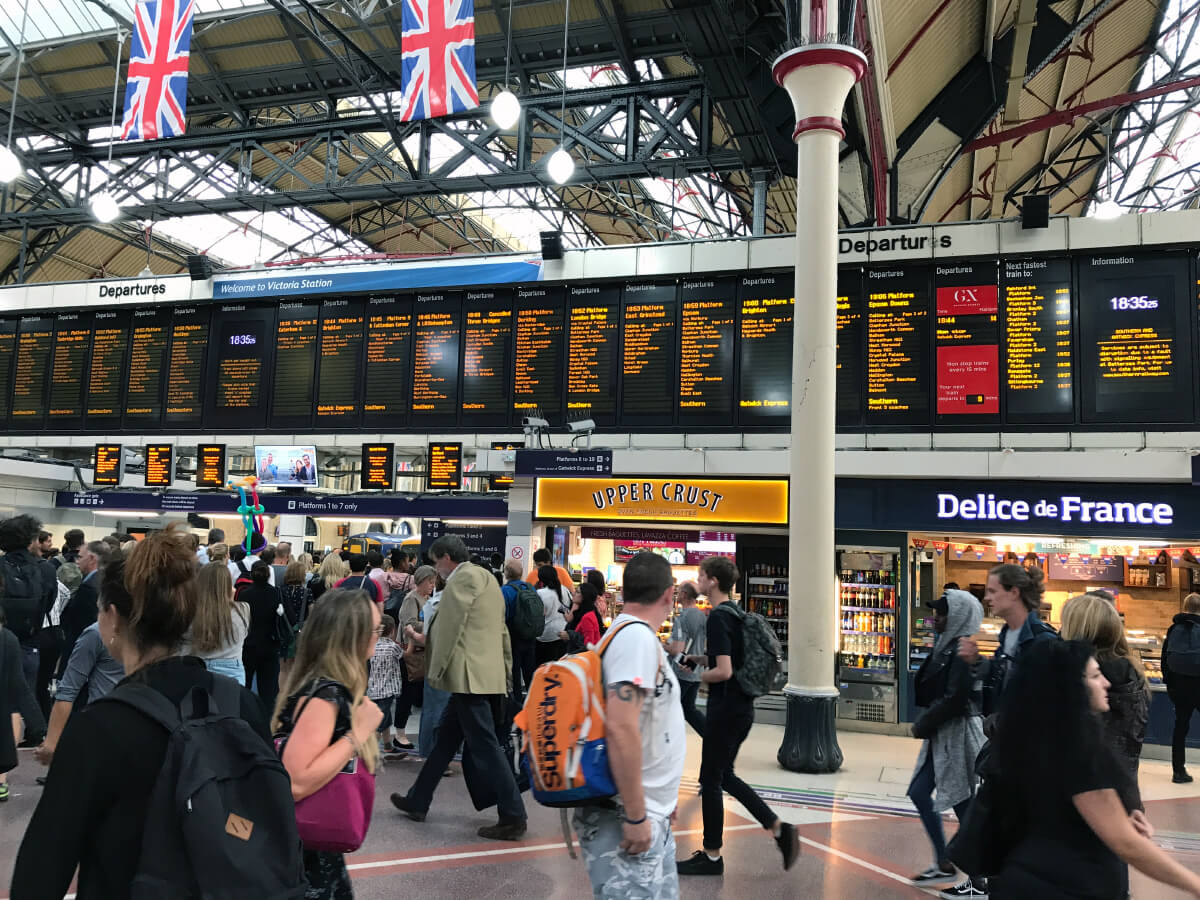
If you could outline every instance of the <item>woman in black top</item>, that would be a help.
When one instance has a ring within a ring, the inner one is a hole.
[[[78,866],[77,897],[81,900],[122,900],[127,897],[138,868],[147,808],[165,758],[169,735],[162,726],[131,707],[116,703],[93,703],[69,719],[55,752],[46,785],[23,839],[15,864],[10,896],[15,900],[64,897]],[[143,681],[177,704],[196,686],[211,690],[214,677],[199,658],[175,656],[195,610],[195,558],[185,533],[173,527],[138,542],[126,561],[118,557],[102,571],[98,622],[101,636],[113,657],[123,663],[129,681]],[[240,716],[269,743],[267,719],[254,695],[242,690]]]
[[[269,583],[270,565],[259,560],[251,569],[252,583],[241,590],[235,599],[249,604],[251,617],[247,636],[243,645],[243,661],[248,689],[257,680],[256,691],[267,711],[273,710],[277,696],[280,665],[277,620],[282,603],[280,591]]]
[[[1013,846],[1006,852],[1001,872],[988,882],[992,900],[1091,898],[1098,900],[1126,900],[1129,890],[1127,863],[1152,878],[1200,897],[1200,878],[1180,865],[1150,840],[1154,830],[1141,810],[1131,810],[1120,800],[1128,776],[1104,740],[1099,715],[1108,710],[1108,685],[1090,646],[1079,641],[1046,641],[1033,644],[1022,653],[1021,665],[1015,668],[993,743],[999,798],[1003,798],[1005,818],[1014,822]]]

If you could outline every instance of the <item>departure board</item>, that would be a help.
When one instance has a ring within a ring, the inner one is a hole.
[[[591,419],[600,427],[615,425],[617,407],[620,291],[616,286],[573,285],[568,288],[567,417],[569,421]]]
[[[312,424],[313,408],[313,388],[316,370],[319,314],[319,307],[315,302],[286,301],[279,303],[275,339],[275,365],[271,411],[271,423],[274,428],[304,427]]]
[[[166,402],[164,425],[196,429],[202,424],[204,399],[205,367],[209,339],[211,309],[207,306],[184,305],[172,308],[170,341],[167,359]]]
[[[865,285],[867,318],[867,390],[866,421],[868,426],[887,425],[929,425],[929,371],[930,306],[928,270],[922,266],[867,269]]]
[[[17,321],[14,319],[0,320],[0,427],[7,427],[9,422],[9,415],[12,397],[12,376],[17,338]]]
[[[174,480],[174,446],[170,444],[151,444],[144,447],[144,479],[147,487],[170,487]]]
[[[45,423],[46,392],[51,356],[54,325],[54,318],[41,316],[25,316],[19,320],[13,384],[13,401],[11,413],[12,428],[18,431],[41,429]]]
[[[463,302],[464,319],[462,363],[462,426],[469,427],[507,424],[509,419],[513,305],[512,291],[505,289],[466,290]]]
[[[1189,423],[1194,420],[1195,392],[1192,377],[1192,346],[1189,336],[1191,314],[1187,256],[1183,252],[1154,254],[1088,255],[1077,259],[1079,296],[1080,372],[1081,419],[1085,423],[1124,422]]]
[[[93,467],[93,485],[98,486],[112,487],[120,485],[124,467],[124,456],[121,444],[96,444],[94,448]]]
[[[740,360],[739,365],[739,422],[744,425],[785,425],[790,416],[791,380],[793,340],[794,273],[739,276],[738,287]]]
[[[91,351],[93,316],[91,312],[69,312],[58,315],[55,320],[55,332],[51,359],[49,393],[47,408],[47,427],[51,429],[77,430],[82,428],[84,419],[84,391],[89,355]]]
[[[254,428],[266,420],[266,400],[269,394],[273,357],[271,350],[275,331],[276,307],[249,303],[229,303],[216,306],[209,350],[210,370],[206,403],[206,423],[213,428]]]
[[[563,401],[564,293],[562,287],[537,285],[517,287],[515,300],[513,407],[516,417],[514,424],[519,425],[522,417],[538,414],[554,427],[563,423]]]
[[[458,292],[416,294],[414,301],[414,356],[412,394],[412,422],[426,425],[454,425],[458,419],[458,382],[462,299]]]
[[[1003,297],[1004,393],[1005,421],[1012,424],[1067,423],[1074,421],[1074,366],[1072,348],[1071,264],[1068,259],[1035,258],[1031,259],[1004,259],[1001,264],[1001,285]]]
[[[361,449],[360,488],[366,490],[381,490],[390,491],[394,489],[395,479],[395,443],[369,444],[363,443]]]
[[[128,309],[96,309],[93,320],[93,332],[86,392],[84,396],[86,407],[86,425],[89,430],[115,430],[121,427],[124,394],[127,375],[127,359],[132,311]]]
[[[463,468],[461,443],[429,443],[428,448],[428,464],[427,487],[431,490],[460,490],[462,486],[462,472]]]
[[[735,280],[731,278],[700,278],[683,281],[680,288],[681,322],[679,332],[678,416],[680,425],[696,426],[733,424],[733,372],[735,352],[735,330],[737,305]]]
[[[225,478],[226,468],[226,444],[203,444],[197,447],[197,459],[195,480],[198,487],[209,488],[226,488]]]
[[[998,424],[1000,420],[1000,360],[999,295],[997,262],[993,259],[937,264],[934,269],[936,322],[935,343],[936,422],[940,424],[963,423]]]
[[[169,337],[171,310],[163,306],[133,310],[130,337],[129,372],[125,397],[124,422],[126,428],[153,427],[161,423],[163,408],[163,381]]]
[[[861,268],[839,269],[837,288],[836,418],[838,427],[856,427],[862,425],[864,389],[863,379],[865,352],[864,343],[864,318]]]
[[[663,388],[677,383],[676,349],[678,344],[677,285],[631,283],[624,286],[622,297],[621,339],[622,343],[621,423],[633,425],[641,424],[672,425],[677,401],[673,391]]]
[[[362,414],[363,380],[362,358],[365,335],[365,308],[362,301],[337,299],[324,301],[321,306],[318,385],[316,418],[318,426],[358,426]]]
[[[365,379],[364,421],[368,425],[395,427],[407,422],[411,380],[413,323],[411,299],[392,296],[377,296],[367,298],[366,309],[367,323]]]

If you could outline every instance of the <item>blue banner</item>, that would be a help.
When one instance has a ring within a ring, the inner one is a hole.
[[[542,280],[543,268],[540,260],[477,260],[472,262],[415,266],[398,264],[365,271],[308,270],[249,277],[230,274],[214,276],[213,299],[247,299],[296,295],[393,291],[534,282]]]

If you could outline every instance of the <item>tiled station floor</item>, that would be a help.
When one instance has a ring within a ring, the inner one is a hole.
[[[928,865],[930,853],[923,830],[904,794],[919,745],[915,740],[842,732],[840,740],[847,762],[834,776],[803,776],[783,771],[774,761],[783,729],[759,724],[742,750],[737,771],[745,780],[759,788],[782,817],[800,825],[804,855],[791,872],[783,873],[775,845],[735,802],[727,798],[726,869],[723,878],[683,878],[680,889],[683,898],[772,898],[898,898],[931,896],[937,892],[911,887],[906,877]],[[406,789],[415,776],[420,762],[409,760],[389,763],[379,776],[375,814],[365,847],[349,858],[357,898],[368,900],[413,896],[427,898],[587,898],[590,894],[582,862],[567,856],[557,812],[529,803],[530,829],[526,839],[514,844],[484,841],[475,836],[475,829],[494,820],[494,811],[474,812],[456,763],[454,777],[444,778],[426,823],[416,824],[394,811],[387,798],[392,791]],[[1200,871],[1200,784],[1172,786],[1167,762],[1143,761],[1140,779],[1149,814],[1158,831],[1158,841],[1188,866]],[[6,887],[19,841],[39,795],[32,779],[43,770],[22,750],[20,767],[10,776],[12,799],[0,808],[0,880]],[[695,778],[699,763],[699,740],[689,729],[689,756],[681,793],[677,843],[682,857],[700,846],[701,814]],[[1133,896],[1139,900],[1185,896],[1133,874]],[[948,834],[955,828],[952,815],[945,821]]]

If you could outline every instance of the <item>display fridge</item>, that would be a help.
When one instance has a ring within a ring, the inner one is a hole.
[[[898,553],[892,549],[844,547],[837,550],[837,567],[839,575],[840,635],[837,674],[840,696],[838,718],[895,724],[898,720],[897,680],[898,668],[897,622],[900,612],[899,587],[900,574]]]

